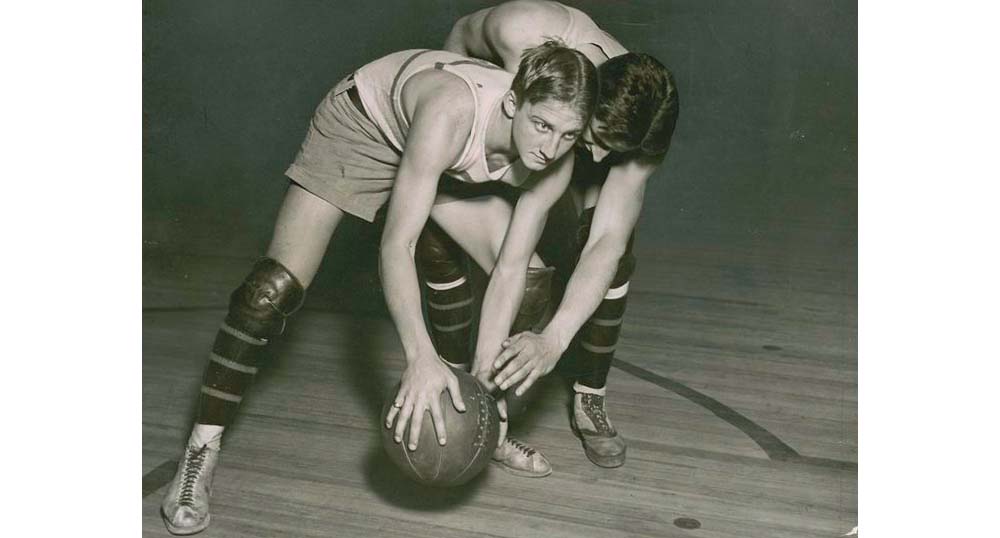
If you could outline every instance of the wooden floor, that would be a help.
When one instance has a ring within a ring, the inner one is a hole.
[[[629,442],[628,462],[620,469],[601,469],[589,463],[568,425],[568,392],[559,376],[550,376],[533,416],[520,426],[520,436],[544,452],[555,468],[550,478],[525,480],[491,467],[472,484],[453,490],[426,489],[402,479],[380,451],[378,412],[383,395],[398,379],[404,363],[390,320],[376,313],[340,313],[315,295],[297,316],[243,405],[241,417],[227,435],[215,483],[211,526],[202,537],[334,536],[442,537],[831,537],[844,535],[857,525],[857,340],[856,249],[809,243],[807,233],[768,244],[716,245],[700,241],[640,251],[616,365],[609,378],[610,417]],[[143,536],[168,536],[157,509],[190,426],[202,370],[229,292],[252,260],[162,253],[144,259],[143,370]],[[692,519],[701,528],[683,528]]]

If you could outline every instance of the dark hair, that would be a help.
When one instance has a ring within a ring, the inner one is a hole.
[[[623,148],[629,151],[637,150],[646,155],[663,155],[668,150],[679,112],[679,99],[673,75],[663,65],[650,55],[642,53],[629,53],[610,59],[599,67],[601,99],[593,115],[604,124],[600,137],[614,148]]]
[[[519,103],[528,102],[533,104],[546,100],[555,100],[566,104],[576,110],[585,123],[589,121],[597,103],[598,85],[597,70],[589,59],[578,51],[568,48],[558,40],[549,40],[539,46],[525,50],[522,54],[520,65],[511,87]]]

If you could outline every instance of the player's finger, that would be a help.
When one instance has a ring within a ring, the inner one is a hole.
[[[506,422],[507,418],[508,418],[507,413],[507,405],[505,397],[501,397],[497,402],[497,408],[499,416],[502,422]]]
[[[403,405],[404,398],[401,392],[397,394],[397,395],[386,416],[385,428],[392,428],[393,421],[396,416],[399,412]]]
[[[518,369],[501,383],[499,385],[501,390],[505,390],[524,379],[531,372],[531,368],[530,368],[525,365]]]
[[[541,375],[539,370],[533,368],[525,380],[519,385],[515,391],[515,396],[521,397],[525,392],[529,390],[534,383],[539,379]]]
[[[491,378],[495,374],[491,369],[486,369],[473,373],[474,377],[479,381],[486,387],[487,391],[492,392],[496,387]]]
[[[449,372],[448,374],[447,385],[448,390],[453,406],[460,412],[465,412],[466,410],[465,404],[460,390],[457,378],[453,373]]]
[[[493,364],[493,369],[496,371],[500,370],[507,362],[517,356],[520,348],[516,348],[508,346],[498,355]]]
[[[437,435],[439,444],[443,446],[447,443],[446,425],[444,420],[440,403],[440,398],[430,400],[430,406],[431,418]]]
[[[507,338],[501,343],[501,348],[507,348],[516,341],[520,339],[522,332],[515,335]]]
[[[395,442],[400,443],[402,440],[411,416],[413,412],[413,404],[410,399],[403,404],[396,422],[394,437]]]
[[[516,372],[524,368],[527,363],[527,360],[524,356],[518,355],[515,359],[511,360],[494,378],[494,382],[502,389],[506,389],[505,385],[513,375]]]
[[[499,427],[499,431],[498,446],[502,446],[506,438],[507,433],[509,425],[508,420],[504,419],[500,421]],[[506,416],[506,406],[503,414]],[[499,404],[498,407],[499,410]]]
[[[418,399],[417,403],[414,407],[409,430],[409,441],[408,446],[410,451],[415,451],[418,447],[423,419],[425,415],[426,405],[422,399]]]

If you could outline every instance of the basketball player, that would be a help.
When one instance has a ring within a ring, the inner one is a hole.
[[[471,370],[490,388],[493,383],[521,395],[541,376],[550,372],[573,341],[570,370],[575,377],[572,425],[592,463],[606,468],[624,465],[627,445],[609,419],[606,406],[606,383],[622,322],[630,279],[635,265],[632,249],[634,227],[640,213],[647,181],[662,162],[669,147],[679,109],[677,90],[671,73],[652,56],[629,52],[582,12],[557,2],[514,0],[464,16],[456,22],[446,42],[445,49],[492,62],[514,72],[522,52],[554,36],[587,56],[599,68],[600,100],[589,125],[579,140],[580,149],[570,190],[579,214],[576,265],[556,313],[540,335],[528,330],[505,340],[478,340]],[[460,361],[468,331],[447,331],[433,325],[434,336],[446,360]],[[418,263],[440,267],[450,264],[458,277],[461,264],[450,256],[454,248],[419,248]],[[552,468],[543,455],[533,450],[530,467],[511,469],[525,476],[546,476]],[[449,244],[439,228],[427,227],[421,238],[421,245]],[[450,302],[459,303],[466,298],[456,289],[450,289]]]
[[[391,54],[362,67],[335,86],[318,106],[298,155],[285,174],[291,179],[266,257],[259,261],[231,298],[229,311],[216,337],[202,385],[198,417],[175,476],[161,505],[167,529],[174,534],[194,534],[208,526],[211,480],[220,453],[222,432],[232,421],[257,369],[263,347],[282,333],[287,318],[301,306],[335,228],[347,213],[372,222],[378,210],[389,202],[380,253],[380,269],[389,311],[395,324],[407,363],[391,415],[399,414],[398,442],[410,421],[409,448],[416,449],[424,411],[429,409],[440,444],[447,442],[438,398],[448,388],[455,409],[465,411],[455,376],[435,350],[423,321],[413,254],[421,230],[430,217],[492,274],[483,317],[513,320],[524,291],[527,269],[549,209],[568,185],[573,165],[572,148],[592,113],[597,91],[596,69],[584,55],[549,41],[525,52],[521,67],[514,76],[492,65],[441,51],[413,50]],[[442,173],[466,183],[500,182],[521,190],[515,207],[500,200],[477,199],[434,205]]]

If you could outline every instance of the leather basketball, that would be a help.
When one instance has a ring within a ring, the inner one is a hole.
[[[520,383],[514,385],[504,392],[504,396],[507,403],[507,413],[508,421],[515,422],[519,421],[530,406],[533,401],[537,398],[542,380],[537,380],[525,393],[520,396],[516,396],[516,389]]]
[[[464,371],[453,370],[458,379],[459,386],[466,408],[465,413],[459,413],[452,404],[449,392],[444,390],[440,396],[447,437],[446,446],[439,445],[436,436],[436,432],[429,410],[425,412],[417,449],[411,452],[406,444],[409,437],[409,425],[401,443],[394,442],[395,423],[390,429],[381,424],[383,446],[388,456],[402,472],[417,482],[431,486],[448,487],[466,483],[481,472],[489,462],[499,440],[499,417],[494,399],[474,377]],[[383,404],[381,418],[386,416],[399,388],[398,384]]]

